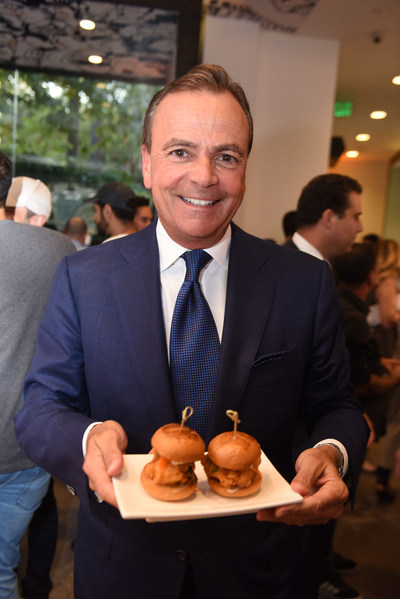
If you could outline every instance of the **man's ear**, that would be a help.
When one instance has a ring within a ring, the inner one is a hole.
[[[151,169],[150,152],[148,148],[143,144],[141,148],[142,156],[142,169],[143,181],[144,185],[147,189],[151,189],[152,185],[151,184]]]
[[[43,227],[46,222],[46,217],[43,215],[36,214],[29,217],[28,222],[30,225],[37,226],[41,227],[42,225]]]
[[[323,213],[321,218],[321,222],[324,226],[328,230],[332,229],[336,222],[338,217],[336,213],[331,209],[326,209]]]
[[[113,215],[113,211],[112,207],[108,204],[106,203],[102,208],[102,214],[108,223],[110,219]]]

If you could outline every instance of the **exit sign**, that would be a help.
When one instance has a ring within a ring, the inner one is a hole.
[[[352,111],[353,103],[351,102],[336,101],[335,103],[334,112],[334,116],[337,117],[351,117],[352,115]]]

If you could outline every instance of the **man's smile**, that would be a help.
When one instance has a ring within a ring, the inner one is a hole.
[[[189,198],[184,196],[180,196],[183,201],[187,203],[192,205],[201,207],[214,205],[218,200],[212,200],[210,201],[206,200],[202,200],[194,198]]]

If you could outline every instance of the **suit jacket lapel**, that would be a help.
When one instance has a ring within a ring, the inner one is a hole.
[[[123,332],[128,349],[129,358],[141,384],[138,396],[145,398],[153,416],[155,428],[176,420],[176,414],[171,385],[162,311],[160,287],[159,256],[155,233],[155,222],[144,230],[131,236],[128,242],[120,249],[123,259],[115,271],[112,281],[112,286]]]
[[[275,290],[275,283],[268,268],[268,254],[262,241],[260,240],[261,247],[254,243],[254,239],[233,225],[228,278],[227,295],[218,379],[215,397],[208,434],[209,438],[227,429],[226,409],[235,409],[240,413],[240,405],[254,359],[264,333]]]
[[[124,336],[128,349],[129,358],[141,381],[140,397],[145,397],[153,417],[155,429],[167,422],[177,421],[176,411],[172,391],[165,336],[159,333],[164,330],[160,288],[159,257],[155,233],[155,222],[140,233],[131,236],[128,242],[120,248],[123,259],[116,269],[112,281],[112,287]],[[228,278],[227,296],[218,380],[208,433],[209,438],[227,428],[226,408],[240,411],[240,404],[246,385],[266,324],[275,290],[275,284],[268,268],[268,252],[259,250],[266,247],[260,239],[261,247],[254,243],[254,239],[233,225]]]

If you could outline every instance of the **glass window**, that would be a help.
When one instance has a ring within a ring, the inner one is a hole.
[[[142,184],[140,138],[144,114],[150,100],[159,87],[142,83],[130,83],[114,80],[98,80],[86,77],[76,77],[61,75],[51,76],[47,73],[0,69],[0,148],[13,162],[15,176],[27,176],[40,179],[52,190],[53,210],[50,223],[60,231],[69,217],[77,215],[85,218],[91,234],[95,230],[92,220],[92,204],[81,204],[85,198],[92,197],[102,184],[109,181],[119,181],[128,185],[138,194],[152,197]]]

